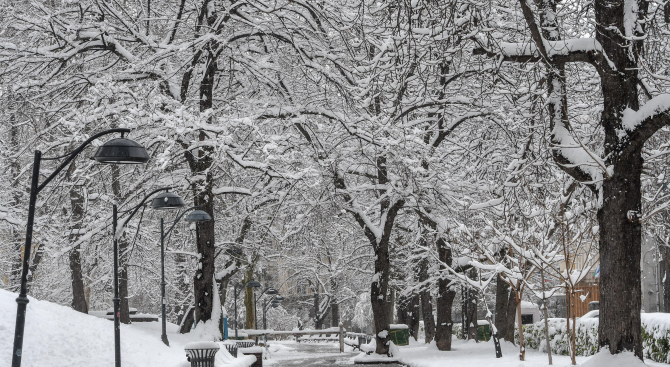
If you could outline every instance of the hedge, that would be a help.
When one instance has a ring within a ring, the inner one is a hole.
[[[642,314],[642,336],[644,357],[660,363],[670,363],[670,314],[662,313]],[[577,329],[575,345],[577,356],[591,356],[597,352],[598,340],[598,319],[590,318],[582,320],[577,319]],[[567,332],[566,319],[549,319],[549,337],[551,341],[551,348],[553,353],[563,355],[569,355],[569,336]],[[544,320],[534,324],[523,325],[525,347],[546,352],[546,344],[544,332]],[[516,341],[518,344],[518,327],[515,334]]]

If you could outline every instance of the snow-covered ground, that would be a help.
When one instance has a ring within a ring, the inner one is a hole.
[[[76,312],[69,308],[52,303],[31,298],[27,308],[22,367],[71,367],[114,366],[114,333],[112,321]],[[122,363],[123,367],[189,367],[183,347],[186,343],[202,340],[196,334],[177,334],[178,326],[168,323],[168,338],[171,346],[165,346],[160,339],[161,327],[159,322],[147,322],[121,326],[121,341]],[[16,294],[0,289],[0,366],[9,366],[12,352],[16,313]],[[242,360],[234,360],[223,347],[217,354],[217,367],[222,365],[238,367],[247,366],[255,360],[253,356],[247,356]]]
[[[543,367],[548,366],[547,355],[533,350],[527,350],[526,355],[526,361],[522,362],[518,360],[518,348],[508,343],[502,343],[503,358],[496,360],[493,343],[489,342],[476,343],[453,339],[453,350],[449,352],[442,352],[437,350],[434,344],[427,346],[423,343],[411,341],[409,346],[399,347],[399,352],[398,358],[401,363],[410,367],[473,367],[484,366],[507,367]],[[346,347],[346,353],[340,354],[336,343],[298,343],[291,341],[270,341],[270,348],[271,352],[264,364],[274,367],[297,366],[303,367],[353,364],[353,359],[361,354],[352,352],[351,348]],[[599,355],[592,357],[577,357],[577,364],[586,367],[635,367],[637,360],[632,355],[613,358],[603,357]],[[559,367],[571,366],[570,358],[566,356],[553,356],[553,365]],[[668,365],[651,361],[644,361],[647,365],[657,367],[668,367]]]
[[[114,360],[113,322],[76,312],[67,307],[32,299],[28,305],[24,344],[23,367],[56,367],[113,366]],[[411,340],[411,345],[399,348],[398,358],[400,362],[411,367],[469,367],[493,365],[497,367],[543,367],[548,365],[546,354],[531,350],[526,351],[526,362],[518,361],[518,348],[503,342],[503,358],[496,360],[493,343],[489,342],[478,343],[453,340],[453,350],[449,352],[438,351],[434,345],[427,345]],[[147,322],[121,326],[122,360],[124,367],[189,367],[184,351],[184,344],[204,339],[195,332],[184,335],[178,334],[176,325],[168,324],[169,348],[160,341],[160,322]],[[299,344],[293,341],[270,341],[266,364],[274,367],[289,366],[320,366],[352,364],[354,358],[360,354],[354,352],[347,346],[347,353],[341,354],[337,343]],[[0,366],[8,366],[11,359],[16,311],[15,294],[0,289]],[[577,361],[579,365],[595,367],[630,367],[635,365],[635,359],[603,357],[598,355],[594,357],[578,357]],[[255,358],[250,356],[234,360],[223,347],[217,354],[217,366],[238,367],[248,366]],[[554,356],[554,365],[560,367],[571,365],[568,356]],[[665,367],[670,365],[645,360],[648,366]]]

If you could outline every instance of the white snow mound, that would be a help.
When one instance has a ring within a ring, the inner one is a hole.
[[[30,301],[27,306],[22,365],[28,367],[71,367],[114,366],[114,327],[112,321],[77,312],[68,307],[28,297]],[[183,334],[172,334],[168,331],[171,346],[165,346],[160,340],[160,323],[138,323],[131,325],[121,325],[121,357],[123,367],[188,367],[184,346],[189,342],[202,342],[197,335]],[[0,289],[0,366],[8,366],[11,360],[17,305],[15,301],[17,294]],[[216,355],[216,366],[236,367],[249,366],[256,360],[253,355],[235,359],[222,347]],[[206,342],[211,346],[217,343]]]
[[[594,355],[587,361],[580,366],[585,367],[647,367],[644,363],[631,352],[625,352],[613,355],[610,353],[609,349],[602,348],[602,350]]]

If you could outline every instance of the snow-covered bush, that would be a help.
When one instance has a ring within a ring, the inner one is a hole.
[[[644,357],[660,363],[670,363],[670,314],[659,313],[642,314],[642,333]],[[598,329],[599,319],[595,318],[577,320],[577,330],[575,344],[576,354],[582,356],[590,356],[596,354],[598,347]],[[568,355],[570,342],[565,319],[549,319],[549,335],[553,354]],[[526,347],[546,352],[546,345],[544,331],[544,320],[531,325],[523,325],[524,331],[524,338]],[[518,342],[518,329],[514,335]]]

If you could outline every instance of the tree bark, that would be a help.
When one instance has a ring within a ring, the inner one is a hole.
[[[338,293],[338,284],[335,279],[331,277],[330,279],[331,289],[331,299],[330,303],[331,313],[331,327],[335,327],[339,326],[340,319],[338,299],[337,297]]]
[[[419,272],[418,277],[419,281],[422,285],[420,293],[421,308],[425,332],[425,343],[429,343],[435,338],[435,320],[433,314],[432,300],[428,284],[423,284],[429,280],[428,271],[428,260],[425,258],[418,263]]]
[[[596,38],[616,70],[604,66],[600,71],[603,100],[603,110],[600,123],[605,132],[604,148],[605,164],[611,168],[611,176],[602,183],[602,203],[597,214],[600,237],[599,251],[601,272],[600,299],[599,348],[608,347],[613,354],[629,350],[642,360],[641,316],[641,273],[640,269],[641,247],[641,225],[639,218],[641,211],[641,178],[643,161],[641,151],[646,139],[643,134],[628,137],[628,141],[619,137],[622,126],[623,113],[625,109],[639,110],[638,87],[638,55],[641,51],[642,41],[634,42],[629,48],[621,45],[630,45],[630,41],[623,40],[621,35],[624,30],[624,3],[600,3],[595,4],[596,26]],[[644,17],[647,9],[647,1],[638,0],[639,13],[635,17]]]
[[[502,338],[506,336],[507,326],[508,326],[507,317],[508,313],[507,312],[509,297],[509,285],[501,279],[499,273],[497,277],[496,288],[495,320],[495,326],[497,330],[499,338]]]
[[[254,288],[247,287],[245,286],[244,295],[245,317],[245,329],[256,329],[255,320],[254,294],[253,292]],[[246,284],[254,278],[254,265],[253,261],[252,264],[248,264],[245,271],[244,280],[243,284],[247,285]]]
[[[445,351],[450,351],[452,338],[453,325],[453,321],[451,316],[454,299],[456,295],[456,291],[451,286],[451,280],[447,279],[445,273],[444,272],[438,281],[438,296],[436,301],[437,319],[437,324],[435,336],[436,344],[438,350]],[[440,269],[446,272],[446,266],[451,266],[452,262],[452,253],[446,242],[442,238],[438,238],[436,245],[440,262]]]
[[[69,266],[71,271],[72,299],[72,308],[76,311],[84,313],[88,313],[88,305],[86,301],[85,290],[81,261],[81,246],[77,246],[69,252]],[[69,236],[70,242],[76,242],[80,236],[79,230],[81,229],[84,215],[84,197],[81,191],[81,187],[74,181],[73,186],[69,193],[71,209],[71,232]],[[67,175],[68,181],[72,182],[74,173],[76,169],[76,165],[73,161],[68,169]]]

